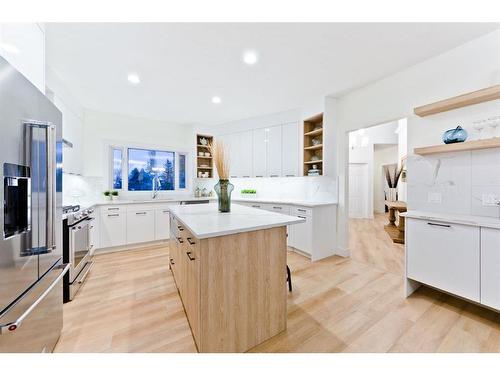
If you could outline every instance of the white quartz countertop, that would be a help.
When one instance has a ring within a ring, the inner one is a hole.
[[[403,216],[407,218],[412,218],[458,224],[474,226],[500,229],[500,218],[488,217],[483,216],[463,215],[444,213],[436,213],[424,211],[411,210],[399,215]]]
[[[311,200],[289,199],[277,199],[250,197],[232,197],[232,201],[237,202],[245,202],[266,203],[270,203],[290,205],[296,205],[301,206],[312,207],[328,205],[336,205],[338,201],[328,200],[323,201],[319,200]]]
[[[194,236],[200,239],[215,237],[245,232],[282,226],[304,222],[306,220],[296,217],[267,211],[239,205],[232,205],[230,213],[222,213],[218,212],[218,205],[214,203],[209,204],[173,206],[170,211]]]

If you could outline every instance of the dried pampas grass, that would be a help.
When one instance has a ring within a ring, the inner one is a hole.
[[[229,169],[230,165],[229,160],[229,154],[226,147],[222,141],[214,141],[213,143],[209,143],[208,146],[213,158],[214,158],[214,163],[217,170],[218,176],[219,174],[219,179],[229,179]]]

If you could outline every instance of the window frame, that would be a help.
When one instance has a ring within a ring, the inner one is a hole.
[[[108,149],[108,181],[106,185],[112,190],[116,190],[118,189],[113,189],[113,174],[114,170],[113,165],[113,152],[116,148],[122,151],[122,159],[121,163],[122,175],[122,189],[119,190],[122,194],[131,195],[143,195],[152,192],[152,190],[142,190],[132,191],[128,190],[128,152],[129,148],[136,149],[151,150],[174,153],[174,190],[160,190],[159,193],[163,195],[168,195],[182,193],[189,191],[191,188],[191,183],[190,179],[191,173],[191,152],[186,150],[177,150],[174,147],[162,146],[147,144],[129,143],[119,144],[110,143],[107,145]],[[185,155],[185,187],[180,189],[180,177],[179,170],[180,155]]]
[[[124,151],[123,146],[111,145],[110,144],[108,154],[108,182],[107,187],[108,185],[109,190],[123,192],[125,186],[124,173],[123,175],[124,169],[123,167],[124,163],[124,156],[125,152]],[[114,151],[118,149],[121,153],[121,160],[122,180],[122,186],[119,190],[114,188]]]

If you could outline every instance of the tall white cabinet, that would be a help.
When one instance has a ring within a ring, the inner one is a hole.
[[[45,32],[42,24],[34,23],[0,23],[0,55],[10,63],[43,93],[45,93]]]
[[[288,124],[261,128],[217,136],[216,139],[222,140],[227,147],[230,158],[230,178],[259,177],[292,177],[299,176],[299,148],[298,123],[290,123]]]

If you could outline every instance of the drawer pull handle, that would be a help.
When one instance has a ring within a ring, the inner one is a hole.
[[[251,176],[248,175],[246,175],[242,177],[246,178],[249,178]]]
[[[255,208],[259,208],[262,206],[258,205],[253,205],[251,207]]]
[[[299,218],[306,219],[306,217],[302,216],[298,216]]]
[[[111,211],[118,210],[121,208],[117,207],[112,207],[107,209],[109,210],[107,211]]]
[[[144,212],[136,212],[136,215],[145,215],[148,213]]]
[[[279,177],[279,175],[273,174],[271,174],[270,177]]]
[[[304,209],[298,209],[299,212],[306,212],[306,210]]]
[[[257,175],[254,177],[259,177],[260,178],[264,176],[262,175]]]
[[[179,231],[183,231],[184,229],[182,226],[178,225],[177,227]]]
[[[172,265],[176,264],[175,263],[173,258],[170,258],[170,264]]]
[[[273,206],[273,209],[282,209],[282,207],[278,206]]]
[[[295,175],[293,174],[287,174],[286,177],[295,177]]]
[[[106,216],[111,217],[118,217],[121,215],[119,214],[109,214]]]
[[[186,252],[186,254],[190,261],[194,261],[195,259],[195,258],[191,256],[192,252]]]
[[[429,222],[426,224],[433,226],[437,226],[442,227],[451,228],[451,225],[443,224],[433,223]]]
[[[187,236],[187,240],[190,245],[195,245],[196,244],[193,240],[192,242],[192,238],[188,237]]]
[[[182,244],[183,243],[184,243],[183,239],[181,237],[177,237],[178,242]]]
[[[163,213],[169,213],[169,210],[163,210]]]

